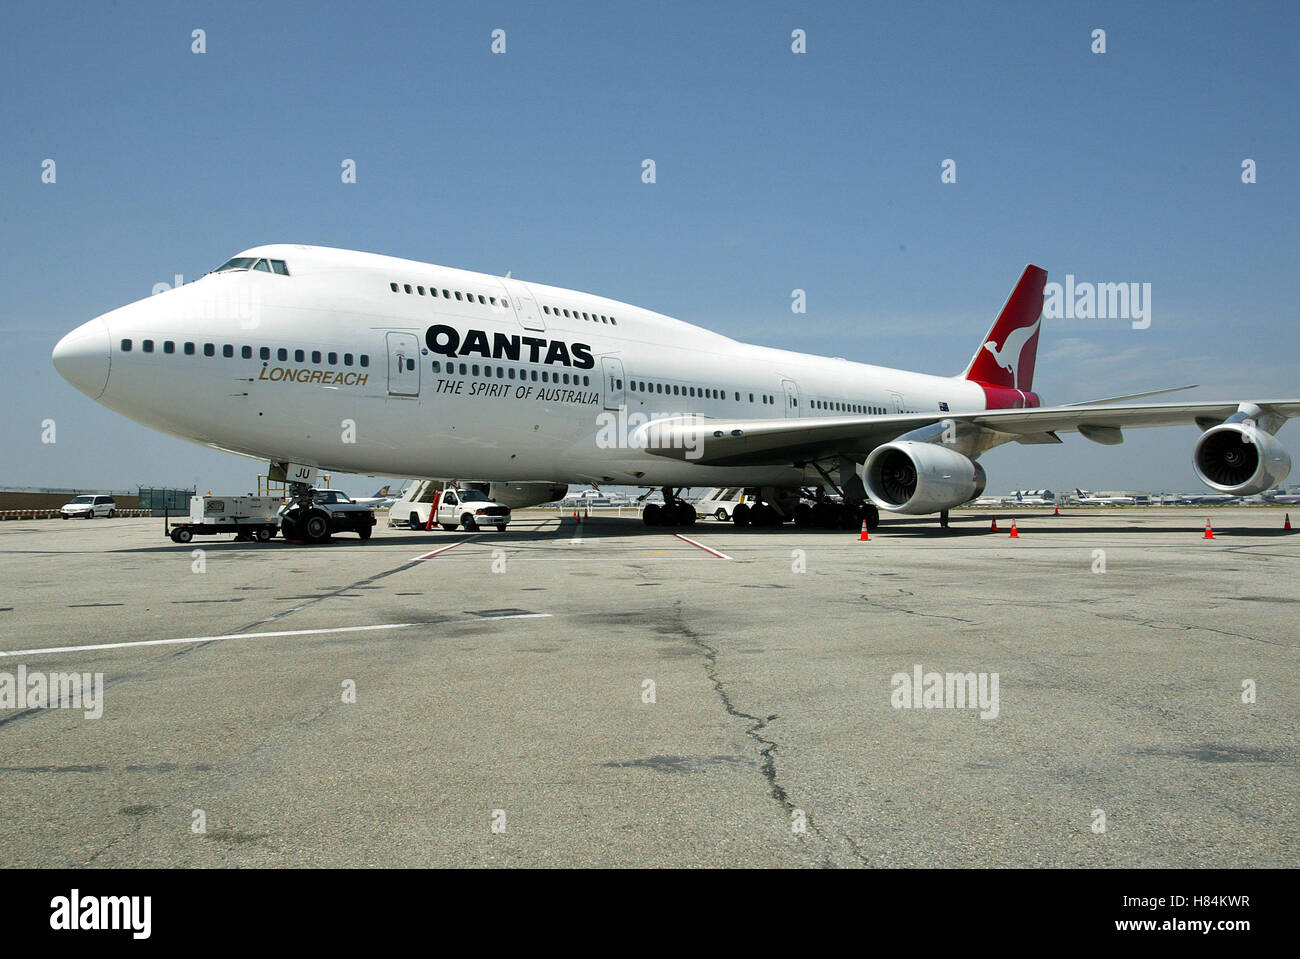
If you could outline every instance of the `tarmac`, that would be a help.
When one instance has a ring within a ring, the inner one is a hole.
[[[0,523],[0,859],[10,866],[108,867],[371,866],[1294,867],[1300,842],[1300,533],[1282,531],[1284,509],[1115,509],[955,511],[949,531],[930,519],[886,522],[863,543],[856,532],[739,529],[710,520],[684,530],[648,529],[634,519],[521,511],[507,532],[414,532],[380,525],[368,543],[346,534],[321,547],[233,542],[229,535],[171,544],[158,518]],[[48,708],[30,696],[31,676],[103,674],[94,708]]]

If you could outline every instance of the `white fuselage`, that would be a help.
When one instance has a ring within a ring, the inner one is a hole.
[[[649,453],[623,441],[641,419],[686,414],[722,420],[983,410],[985,395],[976,383],[745,344],[664,315],[590,294],[379,255],[277,244],[241,254],[284,260],[290,275],[250,270],[217,273],[103,315],[69,334],[54,352],[61,373],[99,402],[143,424],[191,441],[254,457],[373,475],[660,486],[795,485],[808,480],[805,470],[789,466],[711,467]],[[611,421],[619,440],[609,443]]]

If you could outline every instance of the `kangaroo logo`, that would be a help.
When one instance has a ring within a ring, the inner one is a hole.
[[[1013,377],[1013,387],[1018,389],[1018,376],[1021,354],[1028,342],[1038,330],[1041,323],[1041,315],[1031,326],[1019,328],[1007,334],[1000,350],[994,340],[987,341],[983,346],[993,357],[998,366],[1008,371]]]

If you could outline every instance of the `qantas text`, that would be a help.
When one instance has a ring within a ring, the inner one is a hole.
[[[428,327],[424,341],[429,351],[450,357],[476,355],[485,358],[521,361],[521,349],[527,347],[526,362],[568,366],[578,369],[590,369],[594,367],[594,359],[589,345],[584,343],[571,343],[532,336],[509,335],[501,333],[489,334],[483,330],[471,329],[463,335],[453,327],[441,324]]]

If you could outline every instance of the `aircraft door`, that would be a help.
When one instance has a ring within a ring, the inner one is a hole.
[[[389,362],[388,391],[390,395],[416,397],[420,391],[420,353],[419,342],[415,334],[404,332],[388,332],[387,339]]]
[[[505,288],[512,308],[518,321],[525,330],[544,331],[546,327],[542,314],[529,288],[522,282],[504,277],[501,281]]]
[[[785,417],[790,418],[801,416],[798,387],[792,380],[781,380],[785,397]]]
[[[897,414],[901,414],[903,411],[903,403],[904,401],[902,395],[898,393],[890,393],[893,408],[891,412]]]
[[[616,410],[626,405],[626,387],[621,360],[613,357],[601,357],[603,379],[602,392],[604,399],[604,409],[611,410]]]

